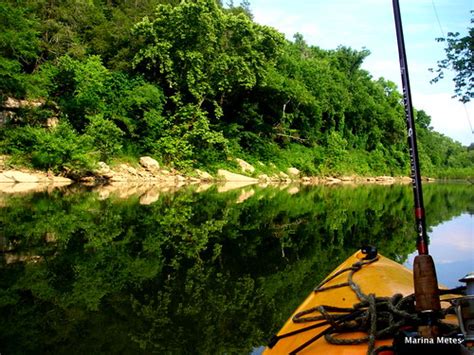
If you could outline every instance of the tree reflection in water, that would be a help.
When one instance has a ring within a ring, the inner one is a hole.
[[[98,193],[82,188],[65,189],[19,196],[3,196],[0,238],[1,257],[0,272],[0,352],[7,354],[36,352],[45,353],[248,353],[265,342],[281,325],[305,296],[324,276],[363,244],[377,245],[381,253],[402,263],[415,248],[411,190],[409,186],[376,186],[302,187],[298,189],[250,188],[219,193],[215,187],[199,193],[194,189],[185,189],[172,193],[161,193],[148,205],[139,204],[139,196],[122,197],[113,193],[101,200]],[[425,187],[425,200],[429,225],[433,226],[462,213],[473,213],[473,193],[469,185],[432,184]]]

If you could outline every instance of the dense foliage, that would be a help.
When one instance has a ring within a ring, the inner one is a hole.
[[[153,156],[163,163],[185,169],[202,166],[211,169],[228,164],[228,157],[240,157],[252,162],[273,163],[282,170],[292,165],[309,174],[407,175],[409,171],[401,97],[395,84],[382,78],[375,80],[360,66],[369,53],[341,46],[331,51],[307,44],[299,33],[290,42],[274,29],[253,22],[247,1],[240,6],[225,6],[215,0],[177,1],[170,0],[102,1],[8,1],[0,3],[0,100],[4,105],[0,153],[13,155],[13,162],[78,176],[85,174],[100,160],[108,161],[147,154]],[[473,151],[430,129],[430,116],[418,111],[422,168],[425,175],[456,177],[472,177],[474,164]],[[13,98],[36,100],[42,105],[25,105],[9,110],[4,103]],[[52,128],[48,123],[52,117],[59,119],[60,125]]]
[[[45,353],[174,353],[212,354],[229,353],[248,354],[252,348],[262,345],[274,334],[310,290],[334,268],[363,244],[377,245],[382,254],[402,263],[415,248],[411,188],[407,185],[320,187],[306,188],[294,195],[276,188],[255,189],[255,194],[241,203],[235,203],[242,191],[194,193],[191,189],[173,193],[162,192],[158,200],[150,205],[139,205],[138,195],[124,200],[122,191],[105,200],[102,193],[87,191],[85,187],[43,193],[4,196],[0,224],[2,228],[0,239],[0,349],[5,354]],[[425,189],[428,223],[430,227],[464,213],[474,213],[472,190],[469,184],[428,184]]]

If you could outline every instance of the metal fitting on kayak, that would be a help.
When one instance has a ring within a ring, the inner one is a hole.
[[[456,314],[458,318],[460,328],[467,342],[474,342],[474,272],[471,272],[458,281],[466,283],[466,296],[456,299],[452,301],[455,307]]]
[[[371,260],[377,257],[378,253],[377,247],[368,245],[369,246],[365,246],[361,247],[361,252],[366,256],[362,259],[365,260]]]
[[[466,283],[466,294],[467,296],[474,295],[474,272],[471,272],[458,281]]]

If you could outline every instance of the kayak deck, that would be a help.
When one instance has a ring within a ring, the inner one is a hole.
[[[341,272],[357,263],[365,263],[364,258],[367,256],[360,251],[352,255],[328,276],[324,285],[325,290],[318,292],[313,291],[297,309],[277,334],[278,340],[271,348],[266,348],[263,354],[290,354],[330,326],[327,325],[289,336],[280,338],[282,335],[294,332],[314,324],[316,322],[296,323],[292,320],[295,315],[299,317],[301,312],[323,305],[345,308],[351,308],[361,301],[354,290],[348,285],[343,287],[329,288],[348,281],[348,272]],[[378,297],[390,297],[397,293],[407,296],[414,292],[412,272],[405,267],[379,254],[377,260],[364,264],[360,269],[353,273],[353,281],[364,294],[374,294]],[[332,354],[336,355],[367,354],[368,343],[354,345],[335,345],[328,343],[322,336],[298,352],[298,354]],[[364,332],[352,332],[337,335],[338,339],[348,338],[352,339],[367,336]],[[376,340],[375,346],[392,345],[392,339]]]

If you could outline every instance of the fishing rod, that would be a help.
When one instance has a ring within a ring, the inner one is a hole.
[[[422,190],[422,186],[417,146],[416,133],[413,110],[404,39],[402,25],[400,9],[398,0],[393,0],[393,8],[398,46],[399,58],[404,102],[411,170],[412,185],[414,197],[416,230],[417,230],[417,239],[416,243],[418,254],[415,258],[413,267],[416,307],[417,311],[427,314],[430,322],[436,318],[436,315],[441,308],[440,304],[438,286],[435,267],[433,260],[428,251],[428,237],[426,231],[426,224]]]

